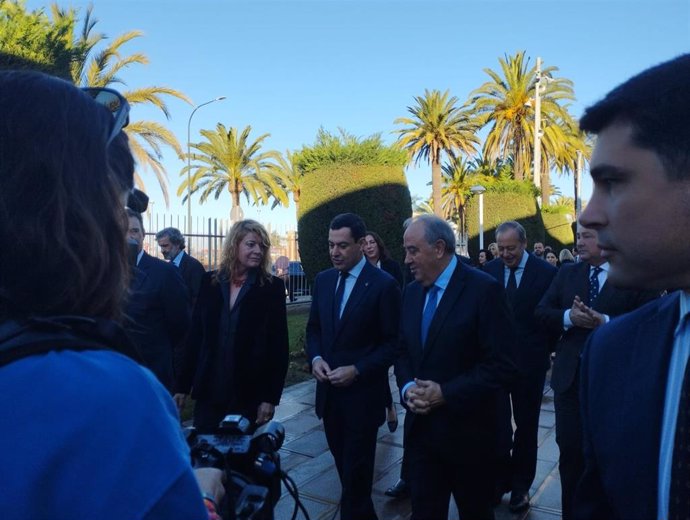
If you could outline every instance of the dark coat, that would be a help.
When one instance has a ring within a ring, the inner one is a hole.
[[[514,296],[513,301],[509,302],[514,316],[518,341],[519,366],[525,371],[532,370],[547,370],[549,365],[549,353],[553,348],[558,335],[548,333],[544,326],[535,318],[535,309],[548,289],[558,270],[548,263],[525,251],[528,256],[522,275],[520,283]],[[504,286],[504,262],[499,258],[486,263],[483,271],[494,277],[500,284]]]
[[[177,382],[177,392],[188,394],[192,388],[191,394],[194,399],[210,401],[216,405],[230,407],[232,412],[254,418],[259,404],[265,402],[278,406],[281,396],[287,371],[289,350],[284,283],[278,277],[271,277],[271,281],[260,284],[256,272],[251,272],[236,300],[233,314],[237,312],[235,333],[231,337],[231,314],[229,308],[229,281],[225,279],[217,280],[215,271],[205,274],[185,352],[183,370]]]
[[[306,331],[307,353],[310,361],[320,355],[332,369],[342,366],[355,365],[360,374],[353,384],[347,387],[337,388],[324,383],[317,383],[315,408],[318,417],[322,417],[328,399],[337,398],[345,402],[345,407],[362,420],[382,425],[385,417],[385,393],[388,389],[388,370],[397,356],[397,338],[400,308],[400,291],[394,279],[384,271],[366,262],[348,299],[338,324],[333,323],[333,304],[339,271],[331,269],[319,273],[314,282],[311,309]]]
[[[126,317],[124,328],[144,359],[144,363],[169,390],[173,388],[175,351],[183,346],[184,339],[189,328],[191,312],[186,288],[178,270],[175,266],[144,253],[138,265],[134,270],[126,310]]]
[[[380,262],[381,269],[388,273],[395,279],[398,284],[401,289],[403,285],[403,276],[402,271],[400,265],[396,261],[391,258],[381,259]]]
[[[189,298],[193,308],[195,304],[196,304],[204,275],[206,271],[201,263],[195,258],[185,252],[182,257],[179,268],[182,277],[188,290]]]
[[[640,309],[612,321],[592,334],[584,350],[582,361],[581,391],[580,395],[584,437],[585,470],[576,494],[575,503],[575,517],[579,519],[595,519],[643,520],[657,518],[659,456],[663,413],[669,365],[679,313],[679,295],[676,293],[649,303]]]
[[[550,332],[560,336],[556,346],[556,357],[552,368],[551,385],[555,392],[565,392],[576,382],[581,352],[592,329],[573,327],[566,331],[563,330],[563,317],[565,310],[571,308],[575,295],[579,296],[583,302],[587,302],[587,296],[589,292],[589,276],[590,264],[583,262],[561,266],[551,285],[539,304],[536,311],[537,318]],[[657,295],[649,293],[615,288],[607,282],[603,286],[593,306],[594,310],[612,317],[630,312]]]
[[[519,374],[515,361],[515,332],[503,287],[490,276],[459,261],[433,317],[425,346],[421,345],[421,322],[425,298],[424,288],[417,282],[413,282],[405,288],[400,326],[401,356],[394,367],[398,385],[401,389],[415,378],[434,381],[440,384],[446,404],[423,416],[408,413],[405,423],[406,439],[416,435],[416,423],[425,423],[425,429],[431,437],[424,442],[431,446],[447,446],[449,455],[460,460],[470,452],[494,453],[496,444],[497,400],[500,391],[510,385]]]

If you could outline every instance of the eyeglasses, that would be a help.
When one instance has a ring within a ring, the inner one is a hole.
[[[93,100],[107,108],[113,116],[113,122],[111,128],[111,132],[106,143],[107,147],[125,126],[129,124],[129,104],[125,98],[118,92],[112,89],[99,87],[83,87],[81,90],[93,98]]]

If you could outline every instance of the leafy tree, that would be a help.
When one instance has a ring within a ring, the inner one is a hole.
[[[69,79],[79,86],[104,87],[126,85],[120,74],[131,65],[144,65],[150,62],[143,53],[125,54],[121,48],[144,34],[139,31],[130,31],[116,37],[106,44],[107,36],[93,31],[98,21],[93,16],[93,6],[87,8],[80,26],[77,31],[79,12],[73,8],[61,9],[55,3],[50,8],[50,18],[43,10],[27,11],[23,0],[0,0],[0,45],[3,61],[14,68],[24,62],[27,68],[37,69]],[[129,137],[131,150],[140,166],[151,169],[156,177],[167,206],[169,202],[167,174],[162,164],[164,147],[172,148],[178,156],[182,156],[182,149],[174,134],[159,122],[137,120],[131,122],[125,130]],[[191,103],[183,93],[168,87],[150,86],[122,92],[133,108],[132,114],[136,113],[135,105],[143,104],[156,106],[169,120],[170,114],[164,97],[170,96]],[[137,184],[144,187],[141,176],[136,175]]]
[[[266,133],[252,141],[250,138],[251,126],[246,126],[240,134],[236,128],[227,129],[219,122],[214,130],[200,130],[206,141],[190,145],[199,153],[191,153],[191,194],[201,190],[200,203],[204,203],[211,194],[217,200],[225,189],[230,193],[232,200],[231,219],[236,220],[243,218],[240,203],[240,195],[244,194],[248,200],[258,203],[266,204],[271,197],[277,198],[282,205],[288,205],[287,195],[274,175],[271,161],[279,161],[280,155],[274,151],[261,151],[262,143],[271,135]],[[181,184],[177,192],[178,196],[186,194],[188,185],[186,178]],[[179,174],[184,177],[189,170],[186,165]]]
[[[462,243],[464,244],[466,235],[465,211],[467,199],[471,196],[470,188],[477,182],[468,162],[462,158],[455,158],[452,162],[442,167],[442,205],[443,217],[446,219],[454,220],[457,224]]]
[[[71,79],[71,68],[78,55],[78,50],[74,48],[72,36],[77,19],[72,11],[53,24],[43,10],[27,11],[23,0],[0,0],[0,69],[27,69],[38,70],[67,79]]]
[[[271,169],[279,184],[281,189],[287,194],[291,193],[297,210],[299,212],[299,205],[304,177],[304,173],[297,163],[297,154],[286,150],[285,155],[279,154],[276,160],[276,163],[270,166]],[[275,197],[273,206],[279,205],[279,199]]]
[[[438,90],[425,90],[424,96],[415,96],[416,105],[406,107],[412,117],[403,117],[396,119],[393,123],[407,126],[396,131],[399,135],[398,142],[399,146],[407,151],[410,159],[414,158],[416,164],[422,159],[432,164],[432,196],[434,203],[434,211],[438,216],[442,216],[441,188],[441,161],[443,153],[454,160],[458,151],[468,154],[474,152],[475,145],[479,143],[476,133],[476,128],[469,113],[458,106],[458,99],[454,96],[450,97],[448,91],[442,93]]]
[[[534,156],[534,119],[535,115],[534,100],[537,84],[536,66],[531,66],[523,51],[499,60],[501,69],[500,73],[490,69],[483,69],[491,79],[470,94],[469,103],[481,127],[491,125],[482,153],[491,160],[513,158],[515,178],[519,180],[528,177]],[[575,162],[576,150],[583,147],[583,143],[573,134],[576,124],[569,112],[567,102],[574,99],[573,84],[569,79],[554,77],[558,67],[549,66],[544,68],[541,73],[544,78],[540,91],[542,128],[541,153],[544,159],[540,175],[543,199],[548,201],[550,184],[548,180],[550,168],[566,169]]]

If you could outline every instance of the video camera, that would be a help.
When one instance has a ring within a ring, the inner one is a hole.
[[[274,509],[281,495],[281,479],[284,475],[280,468],[280,450],[285,436],[284,427],[279,422],[270,421],[250,434],[251,425],[249,420],[239,415],[227,415],[214,432],[201,433],[192,428],[185,429],[190,450],[193,468],[212,467],[224,470],[227,476],[225,506],[220,509],[227,520],[272,520]]]

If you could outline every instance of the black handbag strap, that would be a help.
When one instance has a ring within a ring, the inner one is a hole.
[[[8,321],[0,324],[0,367],[26,357],[56,351],[114,350],[121,353],[140,363],[141,357],[122,329],[114,321],[78,316],[51,316],[49,317],[35,317],[20,321]]]

